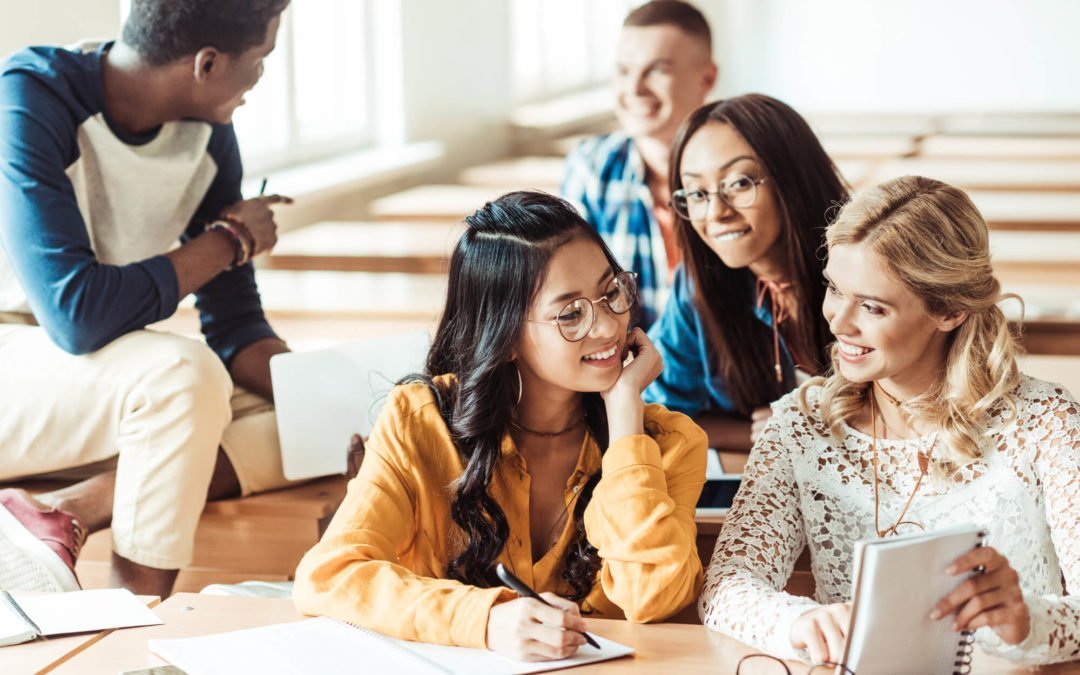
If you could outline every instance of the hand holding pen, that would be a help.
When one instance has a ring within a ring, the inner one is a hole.
[[[252,256],[271,250],[277,242],[277,226],[271,206],[277,204],[290,204],[294,201],[286,196],[276,194],[264,195],[268,180],[262,179],[259,196],[238,202],[226,208],[221,215],[241,227],[252,245]]]
[[[585,623],[576,604],[551,593],[538,595],[501,565],[496,567],[496,573],[503,582],[522,597],[512,601],[498,604],[492,607],[489,613],[487,625],[487,644],[490,649],[515,659],[530,661],[570,658],[587,641],[597,647],[595,640],[585,634]]]

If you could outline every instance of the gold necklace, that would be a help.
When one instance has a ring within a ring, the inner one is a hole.
[[[878,412],[876,402],[875,384],[872,384],[870,400],[874,482],[874,508],[875,530],[879,538],[897,534],[897,529],[902,525],[913,525],[923,530],[922,525],[913,521],[905,521],[904,518],[928,471],[929,461],[932,451],[936,445],[937,437],[935,437],[926,453],[919,451],[917,457],[920,474],[913,489],[896,521],[889,527],[884,530],[881,529],[879,521],[879,466],[877,443],[877,424]]]
[[[513,421],[509,421],[511,426],[521,431],[540,437],[555,437],[563,435],[574,429],[586,420],[584,416],[573,422],[568,426],[561,430],[552,432],[536,430],[524,427]]]

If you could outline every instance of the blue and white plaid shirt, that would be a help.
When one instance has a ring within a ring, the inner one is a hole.
[[[586,220],[595,227],[623,268],[637,273],[642,313],[641,327],[647,330],[656,320],[666,301],[670,286],[664,238],[653,210],[653,199],[645,180],[646,174],[644,162],[629,136],[620,131],[587,139],[567,156],[565,176],[561,191],[562,197],[574,205]]]

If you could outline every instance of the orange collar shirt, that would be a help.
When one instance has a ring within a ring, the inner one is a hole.
[[[516,599],[516,594],[505,588],[480,588],[445,578],[446,565],[463,548],[463,535],[451,519],[452,487],[465,468],[429,388],[411,383],[394,389],[369,439],[361,469],[320,542],[303,557],[296,572],[294,599],[301,612],[344,620],[398,638],[432,643],[485,648],[488,612],[495,603]],[[645,406],[645,434],[620,438],[602,454],[596,443],[587,435],[576,467],[563,492],[568,513],[573,513],[575,501],[594,472],[602,472],[584,516],[587,537],[604,561],[591,592],[580,604],[584,615],[644,622],[664,620],[695,600],[700,592],[703,574],[696,548],[695,506],[705,481],[707,442],[704,432],[689,418],[656,405]],[[573,590],[561,576],[566,552],[575,539],[575,525],[571,516],[554,546],[534,564],[531,554],[528,467],[508,433],[488,491],[506,515],[510,536],[498,559],[534,590],[567,596]]]

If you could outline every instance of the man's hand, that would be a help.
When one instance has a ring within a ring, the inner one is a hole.
[[[286,196],[275,194],[241,201],[227,207],[222,211],[221,216],[231,218],[241,223],[251,240],[253,248],[253,256],[269,251],[277,242],[277,225],[274,219],[274,213],[270,206],[277,204],[292,204],[293,200]]]

